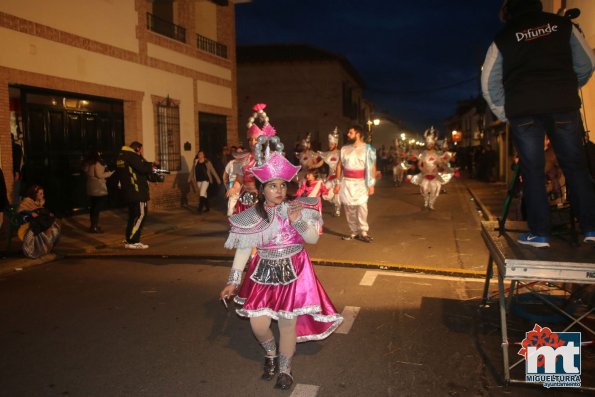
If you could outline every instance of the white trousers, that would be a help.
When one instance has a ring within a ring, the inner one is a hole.
[[[234,214],[235,207],[238,200],[239,200],[240,195],[239,193],[237,194],[230,195],[228,198],[227,213],[228,218]]]
[[[424,198],[424,207],[428,207],[433,209],[435,201],[439,195],[442,186],[440,182],[435,179],[431,180],[424,178],[420,184],[420,189],[421,193]]]
[[[337,184],[338,180],[334,179],[335,180],[326,181],[325,184],[326,188],[329,190],[328,194],[322,196],[322,198],[330,202],[334,205],[336,211],[339,211],[341,203],[339,194],[334,194],[334,188]]]
[[[209,186],[209,182],[207,181],[197,181],[197,186],[199,194],[202,197],[207,197],[207,190]]]
[[[368,211],[367,202],[360,205],[344,205],[344,207],[348,225],[351,231],[352,235],[362,234],[363,233],[367,234],[369,227],[367,221]]]

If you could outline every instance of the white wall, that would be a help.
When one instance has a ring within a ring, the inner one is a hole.
[[[59,27],[63,31],[81,36],[103,43],[138,53],[138,41],[136,37],[136,27],[138,23],[138,17],[135,8],[135,0],[0,0],[0,11],[28,20],[52,27]]]

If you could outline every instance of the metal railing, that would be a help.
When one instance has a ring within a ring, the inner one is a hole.
[[[154,32],[171,38],[181,42],[186,42],[186,29],[169,21],[162,19],[150,13],[147,13],[147,28]]]
[[[197,34],[197,46],[199,49],[210,53],[223,58],[228,58],[227,46],[199,34]]]

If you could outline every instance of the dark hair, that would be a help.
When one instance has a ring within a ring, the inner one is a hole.
[[[364,130],[362,126],[358,124],[354,124],[349,127],[348,132],[351,128],[352,129],[357,133],[359,133],[362,138],[364,135]]]
[[[39,185],[36,185],[34,184],[28,189],[25,195],[25,197],[27,197],[33,200],[35,200],[38,191],[43,190],[43,187]]]
[[[306,172],[306,176],[308,174],[312,174],[315,178],[316,180],[319,176],[319,173],[317,169],[311,169]]]
[[[517,16],[527,12],[537,12],[542,11],[543,7],[541,1],[542,0],[504,0],[499,13],[500,18],[502,22],[506,22]]]
[[[264,208],[265,202],[264,189],[267,183],[263,183],[256,179],[255,182],[256,187],[258,191],[257,202],[255,206],[256,211],[259,216],[268,222],[269,222],[268,215],[266,209]]]
[[[137,152],[142,148],[143,144],[137,141],[133,141],[129,146],[131,148],[136,152]]]
[[[91,150],[84,159],[83,164],[86,164],[91,165],[97,163],[103,164],[103,160],[100,153],[96,150]]]

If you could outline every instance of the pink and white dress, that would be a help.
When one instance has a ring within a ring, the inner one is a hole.
[[[315,209],[318,199],[298,198],[304,206],[301,218],[292,225],[287,216],[287,202],[273,207],[266,207],[270,222],[261,218],[253,207],[231,217],[231,232],[225,244],[226,248],[240,248],[257,247],[257,254],[250,260],[245,278],[234,301],[243,306],[235,311],[242,317],[257,317],[265,315],[277,320],[281,318],[290,319],[297,318],[296,326],[297,342],[301,342],[324,339],[332,333],[344,319],[337,311],[317,278],[311,261],[304,247],[304,239],[301,235],[309,228],[318,228],[321,221],[320,213]]]

